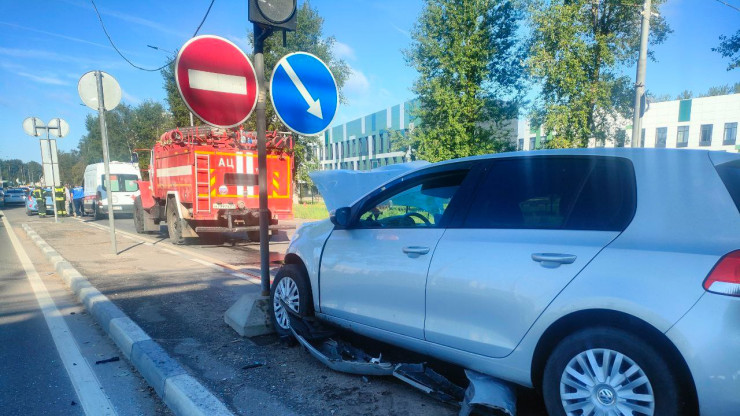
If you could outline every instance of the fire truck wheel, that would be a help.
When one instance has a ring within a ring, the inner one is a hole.
[[[140,234],[144,234],[144,220],[143,216],[144,214],[141,201],[141,196],[135,198],[134,205],[134,213],[133,218],[136,232]]]
[[[168,203],[166,208],[167,214],[167,219],[166,219],[169,236],[170,239],[173,244],[184,244],[184,239],[182,235],[182,228],[180,218],[174,201],[171,201],[171,203]]]
[[[252,242],[259,242],[260,240],[260,232],[258,231],[248,231],[247,234],[248,239]]]

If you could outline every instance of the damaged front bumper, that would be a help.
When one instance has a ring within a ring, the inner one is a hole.
[[[383,360],[382,355],[375,357],[341,339],[336,339],[335,332],[325,330],[308,320],[300,317],[293,313],[289,313],[291,331],[298,342],[315,358],[333,370],[345,373],[368,376],[393,376],[424,392],[435,399],[461,407],[459,416],[467,416],[472,414],[485,415],[507,415],[514,416],[516,412],[516,401],[515,388],[510,383],[467,369],[465,373],[469,381],[467,388],[456,385],[423,363],[393,363]],[[291,308],[285,307],[287,311],[292,312]]]

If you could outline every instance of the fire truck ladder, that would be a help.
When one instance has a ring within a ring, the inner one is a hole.
[[[209,155],[201,154],[195,154],[195,170],[196,198],[196,212],[211,212],[211,201],[210,166],[210,159]]]

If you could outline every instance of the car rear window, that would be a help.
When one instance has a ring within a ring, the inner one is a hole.
[[[627,227],[634,214],[636,197],[634,173],[632,165],[627,159],[610,157],[536,157],[514,158],[493,161],[486,178],[478,189],[465,222],[465,228],[553,229],[619,231]]]
[[[716,166],[716,169],[720,177],[731,196],[739,212],[740,212],[740,160],[734,160],[736,161],[727,162]]]

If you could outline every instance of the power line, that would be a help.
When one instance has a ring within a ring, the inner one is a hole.
[[[108,32],[102,19],[101,15],[96,6],[94,0],[90,0],[93,7],[100,22],[102,28],[109,42],[116,52],[129,64],[133,67],[140,70],[152,72],[157,72],[170,65],[174,60],[174,58],[170,60],[165,64],[155,69],[144,68],[135,64],[126,57],[116,46]],[[216,0],[211,0],[211,1],[200,23],[193,34],[192,37],[196,36],[206,20],[215,1]]]
[[[716,1],[729,7],[739,12],[740,12],[740,8],[739,8],[735,6],[725,2],[721,0],[716,0]]]

